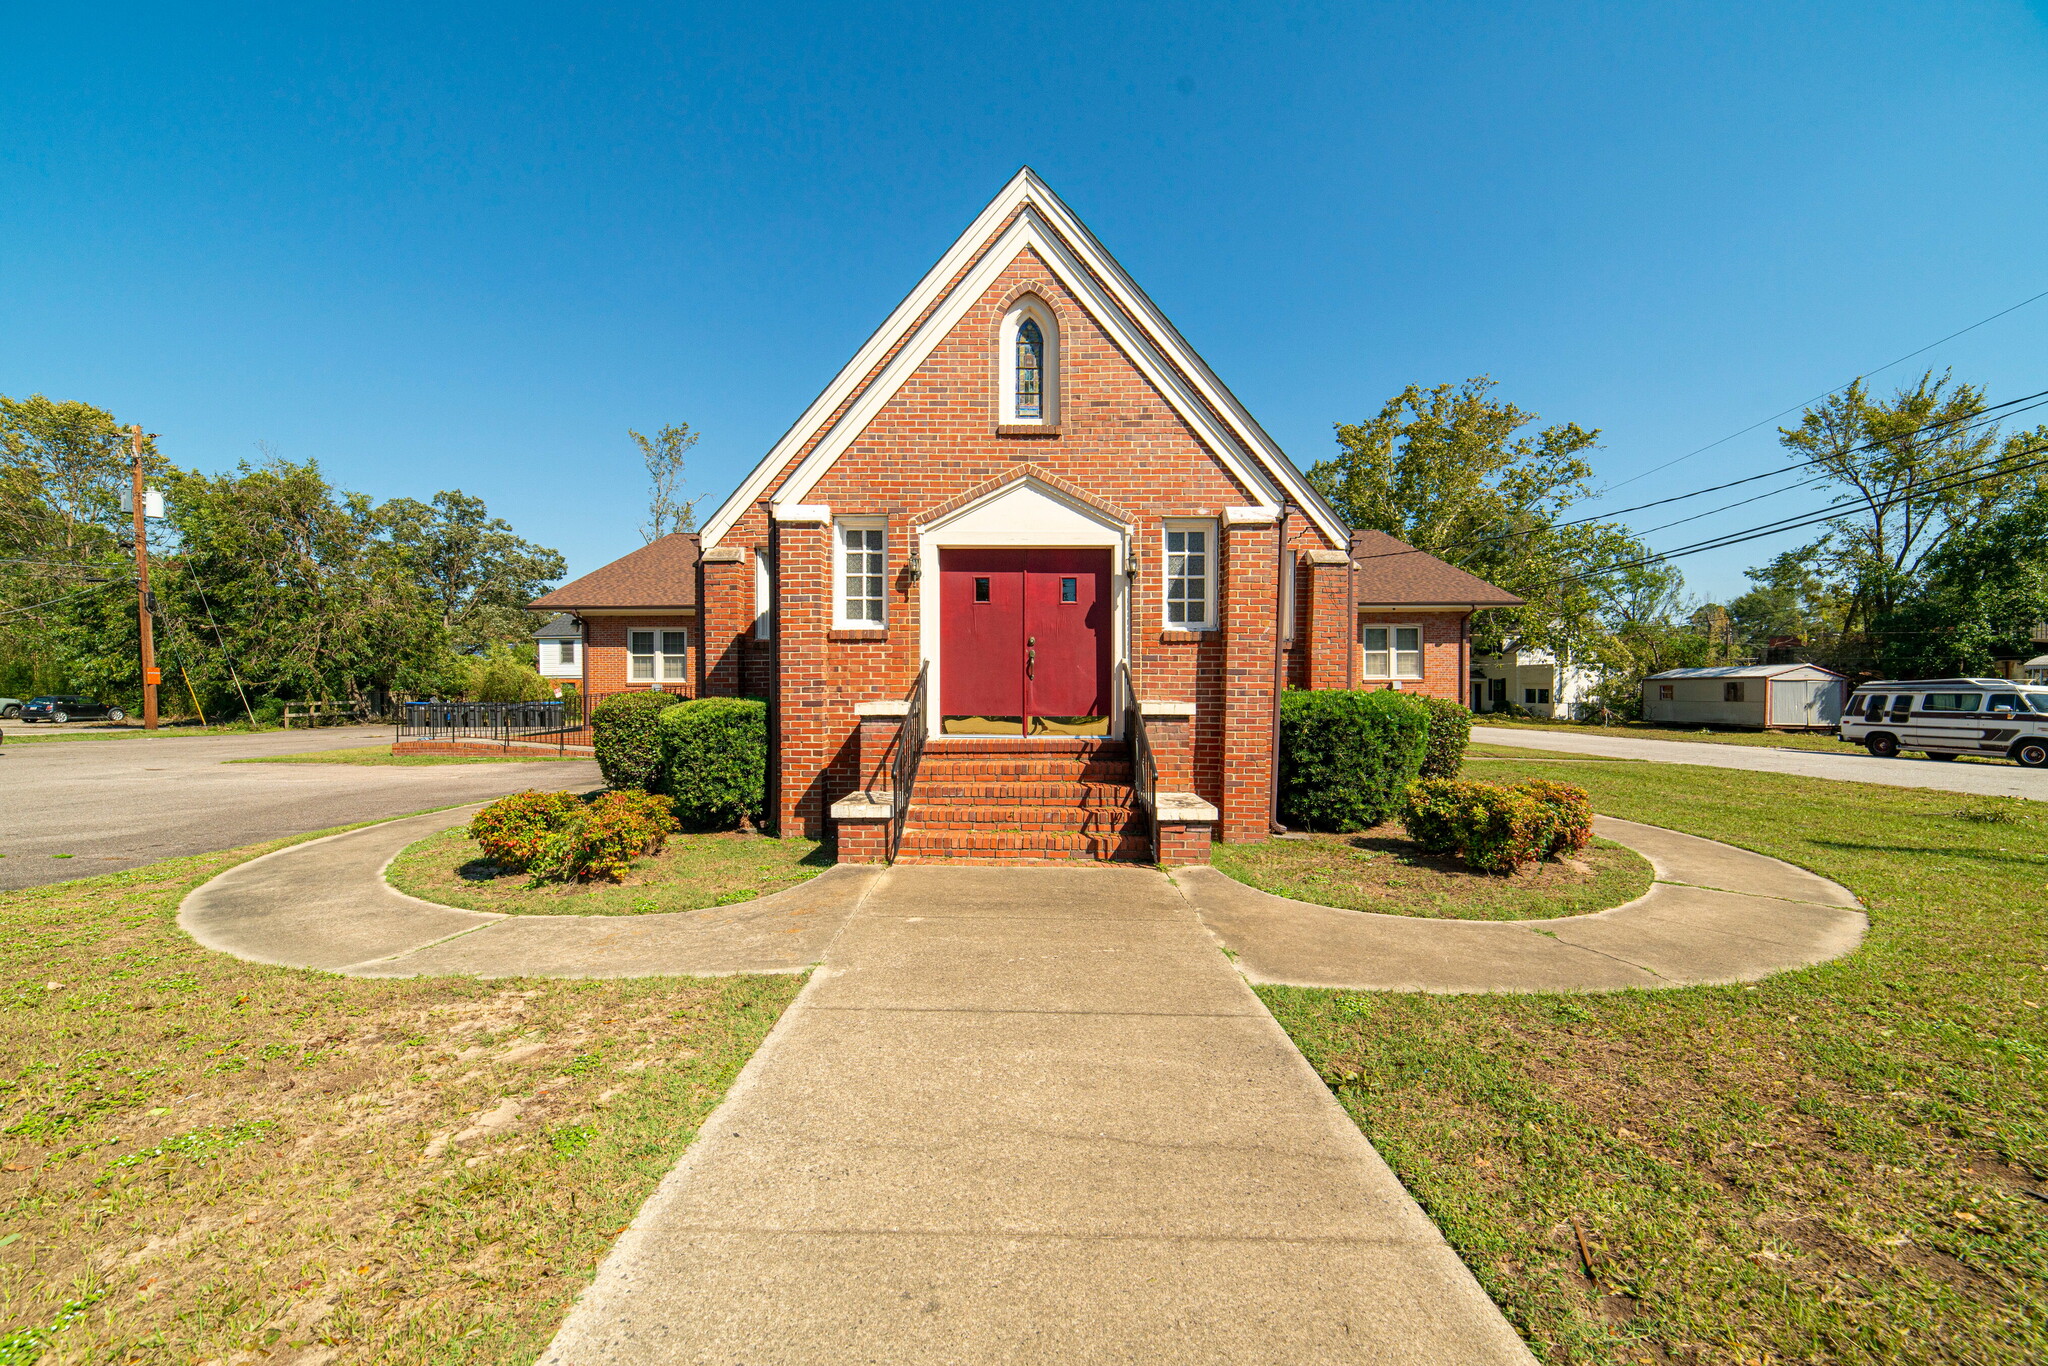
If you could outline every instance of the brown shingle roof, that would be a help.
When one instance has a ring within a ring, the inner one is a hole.
[[[1521,605],[1522,599],[1378,530],[1353,531],[1351,547],[1359,606],[1466,605],[1483,608]]]
[[[605,609],[694,608],[696,604],[696,571],[699,558],[699,539],[695,533],[670,533],[537,599],[529,605],[533,610],[594,611]]]

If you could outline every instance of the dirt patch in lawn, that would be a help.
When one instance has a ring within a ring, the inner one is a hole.
[[[801,985],[797,976],[601,981],[355,980],[243,962],[198,948],[173,923],[182,895],[254,848],[0,895],[9,926],[0,961],[0,1360],[68,1362],[526,1363],[546,1344],[570,1301]]]
[[[1389,823],[1359,834],[1317,834],[1253,844],[1218,844],[1212,851],[1213,866],[1235,879],[1268,892],[1306,902],[1374,913],[1471,920],[1541,919],[1586,914],[1623,904],[1645,893],[1654,879],[1650,864],[1632,851],[1603,840],[1569,860],[1542,863],[1511,877],[1475,872],[1457,859],[1424,854],[1398,824]]]
[[[635,915],[694,910],[746,901],[800,884],[832,866],[832,855],[819,842],[796,838],[784,839],[734,832],[671,835],[662,853],[635,860],[622,883],[554,884],[531,888],[526,874],[499,870],[459,826],[407,846],[391,864],[385,876],[393,887],[421,899],[472,910],[525,915]]]

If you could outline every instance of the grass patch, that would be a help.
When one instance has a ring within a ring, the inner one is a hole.
[[[805,882],[833,865],[832,853],[817,841],[728,832],[671,835],[662,853],[635,860],[623,883],[557,884],[529,887],[526,873],[501,872],[459,826],[413,843],[396,857],[385,874],[393,887],[422,899],[472,910],[534,915],[632,915],[694,910],[746,901]]]
[[[28,732],[26,728],[7,730],[5,744],[34,744],[73,741],[107,740],[134,737],[175,738],[234,736],[275,733],[286,728],[279,726],[261,726],[252,728],[245,722],[232,725],[204,726],[167,722],[153,733],[137,722],[107,723],[76,727],[52,728],[48,731]]]
[[[1506,779],[1551,776],[1589,787],[1599,811],[1726,841],[1808,867],[1847,885],[1868,905],[1874,925],[1864,948],[1845,960],[1743,986],[1590,995],[1430,997],[1260,987],[1261,996],[1546,1363],[2021,1363],[2048,1357],[2048,926],[2048,807],[1692,765],[1495,765]]]
[[[1728,729],[1671,727],[1642,722],[1620,722],[1608,725],[1543,720],[1531,721],[1486,714],[1474,717],[1475,725],[1523,731],[1546,731],[1605,737],[1695,742],[1840,753],[1860,752],[1860,746],[1846,744],[1831,733],[1759,731]]]
[[[1534,758],[1557,761],[1592,763],[1640,763],[1648,761],[1630,758],[1580,755],[1561,751],[1548,751],[1517,746],[1474,742],[1467,745],[1466,759],[1497,759],[1501,758],[1523,760]],[[1476,775],[1460,774],[1467,777]]]
[[[1389,823],[1355,835],[1320,834],[1258,843],[1218,844],[1212,850],[1213,866],[1236,880],[1268,892],[1306,902],[1365,912],[1467,920],[1523,920],[1587,914],[1625,903],[1645,893],[1654,879],[1651,864],[1633,851],[1600,839],[1571,862],[1545,862],[1512,877],[1475,872],[1456,859],[1421,852],[1398,824]]]
[[[500,756],[466,755],[393,755],[389,745],[371,745],[284,755],[249,757],[222,761],[233,764],[345,764],[371,766],[425,766],[450,764],[529,763],[540,762],[587,762],[587,756],[547,756],[543,754],[524,754]]]
[[[362,981],[246,963],[201,949],[174,928],[175,906],[190,887],[274,844],[0,895],[9,928],[0,953],[0,1360],[63,1362],[316,1360],[335,1363],[523,1363],[533,1360],[613,1239],[676,1158],[802,982],[793,976],[627,981]]]

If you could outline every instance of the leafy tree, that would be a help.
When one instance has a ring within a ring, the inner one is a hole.
[[[1637,564],[1647,553],[1643,544],[1616,523],[1566,524],[1564,511],[1592,493],[1592,469],[1582,456],[1597,444],[1598,432],[1569,422],[1533,429],[1538,416],[1491,397],[1495,382],[1481,375],[1458,385],[1408,386],[1366,422],[1336,425],[1340,453],[1311,467],[1309,479],[1354,527],[1381,530],[1526,599],[1524,607],[1483,612],[1474,618],[1475,648],[1488,651],[1508,647],[1551,650],[1561,658],[1586,660],[1610,651],[1634,604],[1670,593],[1677,581],[1674,570]]]
[[[640,448],[650,481],[650,517],[641,529],[644,541],[650,543],[666,534],[695,529],[694,501],[680,501],[687,451],[698,441],[700,434],[691,430],[687,423],[666,425],[652,439],[630,428],[629,435]]]
[[[1995,659],[2039,652],[2029,637],[2033,624],[2048,619],[2048,489],[2038,489],[1995,518],[1949,536],[1925,558],[1923,577],[1873,623],[1878,670],[1890,677],[1984,676],[1992,672]]]
[[[1833,646],[1848,606],[1837,586],[1815,565],[1815,557],[1805,549],[1784,552],[1766,565],[1746,570],[1746,577],[1756,586],[1732,600],[1725,609],[1733,645],[1742,653],[1754,655],[1765,649],[1773,637],[1794,637],[1821,651]]]
[[[558,552],[520,539],[506,520],[490,517],[484,501],[455,490],[436,493],[430,505],[401,497],[377,507],[375,517],[408,572],[428,595],[455,650],[472,652],[500,642],[524,641],[533,629],[525,605],[566,574],[566,561]]]
[[[1811,562],[1823,585],[1817,596],[1830,602],[1837,636],[1856,634],[1890,611],[1952,538],[1967,538],[2048,485],[2043,469],[2021,469],[2048,451],[2048,428],[2005,435],[1996,424],[1979,422],[1986,405],[1981,388],[1928,371],[1912,387],[1897,389],[1889,400],[1874,399],[1860,380],[1806,412],[1796,427],[1779,429],[1785,451],[1816,471],[1828,500],[1854,502],[1817,542],[1780,559]]]

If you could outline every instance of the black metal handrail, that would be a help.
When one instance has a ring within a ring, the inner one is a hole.
[[[1157,769],[1133,676],[1127,662],[1118,665],[1117,679],[1119,691],[1123,694],[1125,709],[1125,732],[1130,751],[1134,797],[1146,810],[1154,859],[1158,859]]]
[[[887,859],[893,863],[900,849],[928,731],[927,714],[927,683],[929,662],[922,666],[909,696],[907,709],[901,721],[895,750],[891,763],[892,800],[893,804],[887,853]]]

